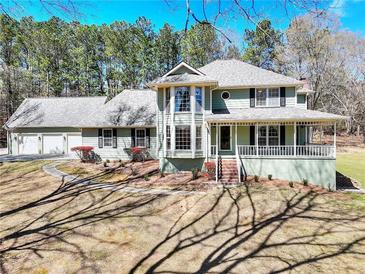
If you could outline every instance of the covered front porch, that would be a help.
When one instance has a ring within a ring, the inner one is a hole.
[[[293,121],[271,122],[227,122],[222,121],[218,122],[209,122],[208,127],[207,142],[209,147],[208,152],[208,158],[214,159],[218,156],[225,158],[234,158],[238,156],[242,158],[308,158],[335,159],[336,155],[336,122],[320,121],[303,122]],[[323,143],[323,137],[324,131],[332,133],[333,138],[331,143]]]

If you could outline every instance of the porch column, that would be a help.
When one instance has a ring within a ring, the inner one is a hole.
[[[211,153],[210,138],[211,138],[210,135],[210,124],[209,124],[205,122],[206,141],[205,143],[206,149],[206,155],[205,153],[206,162],[207,162],[209,157],[211,157]]]
[[[190,88],[190,92],[191,110],[191,140],[192,156],[193,160],[195,158],[196,150],[196,135],[195,116],[196,109],[195,94],[195,86],[191,86]]]
[[[216,155],[220,154],[218,153],[219,149],[218,138],[219,140],[218,135],[219,128],[217,123],[216,126]]]
[[[295,121],[294,124],[294,155],[295,157],[297,153],[295,152],[297,152],[296,149],[296,144],[297,140],[296,142],[297,138],[296,139],[297,131],[297,125]]]
[[[334,149],[334,157],[336,157],[336,121],[334,124],[334,139],[333,143]]]
[[[259,154],[258,138],[258,125],[256,122],[255,127],[255,136],[256,152],[256,156],[260,155]]]
[[[174,122],[175,108],[175,88],[173,85],[170,90],[170,112],[170,126],[171,144],[171,154],[174,155],[175,155],[175,126]]]
[[[237,124],[236,122],[235,127],[235,150],[237,150],[237,151],[234,152],[237,154],[238,154],[238,146],[237,139],[238,139],[237,134],[237,127],[238,129]]]

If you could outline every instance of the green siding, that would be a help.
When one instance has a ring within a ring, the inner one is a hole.
[[[286,107],[295,107],[296,104],[295,89],[294,87],[286,87]]]
[[[244,108],[249,108],[249,89],[245,89],[241,90],[229,90],[230,95],[230,99],[226,100],[221,99],[221,93],[225,90],[214,90],[212,93],[213,100],[212,105],[213,110],[222,109]]]
[[[275,178],[295,181],[300,182],[305,178],[311,183],[334,190],[336,189],[336,174],[335,159],[269,159],[265,158],[255,159],[251,159],[243,158],[241,161],[248,175],[257,175],[267,177],[270,173]]]
[[[128,160],[129,158],[128,153],[124,150],[131,147],[131,128],[117,128],[117,148],[98,148],[98,129],[83,129],[82,134],[82,139],[83,145],[93,146],[96,153],[103,159],[117,159]],[[156,157],[156,131],[153,129],[151,129],[150,134],[150,139],[151,147],[149,151],[152,157]]]
[[[238,126],[237,129],[237,139],[238,145],[250,145],[250,127],[248,126]]]
[[[285,125],[285,145],[294,145],[294,126],[289,125]]]
[[[176,173],[180,171],[191,171],[191,169],[196,168],[203,169],[204,159],[188,159],[168,158],[161,158],[160,161],[160,167],[163,172],[172,173]]]

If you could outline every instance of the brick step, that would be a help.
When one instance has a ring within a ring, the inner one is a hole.
[[[236,175],[239,173],[235,172],[223,172],[220,174],[225,175]]]
[[[234,184],[238,183],[238,180],[222,180],[221,178],[220,182],[224,184]]]

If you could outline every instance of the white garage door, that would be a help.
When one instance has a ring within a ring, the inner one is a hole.
[[[64,145],[63,136],[61,135],[52,134],[48,135],[43,135],[43,154],[62,154],[64,150]]]
[[[19,154],[38,154],[38,136],[34,134],[32,135],[26,135],[22,134],[24,135],[20,135],[18,140],[19,144]]]
[[[82,138],[80,134],[68,134],[67,138],[68,142],[68,153],[72,153],[71,148],[78,146],[81,146],[82,144]]]

